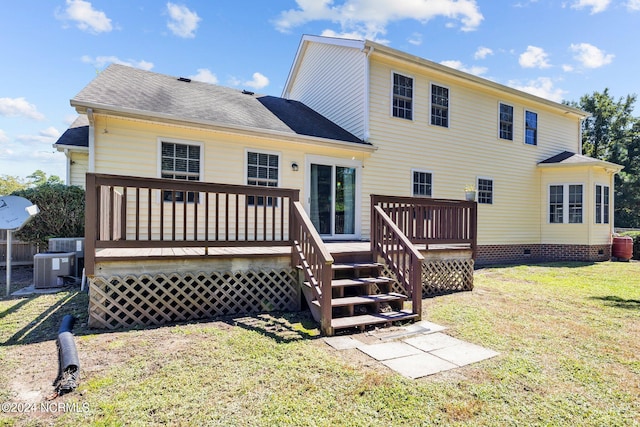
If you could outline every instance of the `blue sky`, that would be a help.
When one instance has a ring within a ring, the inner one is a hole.
[[[0,25],[0,175],[25,177],[37,169],[65,178],[64,156],[51,147],[76,116],[68,101],[110,63],[115,62],[174,76],[185,76],[222,85],[280,96],[302,34],[309,34],[368,39],[556,101],[576,101],[583,95],[608,88],[615,98],[640,92],[638,69],[640,62],[640,0],[233,0],[202,1],[100,0],[22,0],[3,3]]]

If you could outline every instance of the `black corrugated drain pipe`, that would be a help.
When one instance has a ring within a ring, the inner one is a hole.
[[[74,391],[78,385],[80,365],[76,347],[73,335],[71,331],[75,322],[74,316],[66,314],[63,318],[58,331],[57,345],[59,366],[58,375],[53,384],[55,388],[55,395],[58,396]]]

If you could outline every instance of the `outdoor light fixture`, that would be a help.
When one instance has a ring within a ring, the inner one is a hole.
[[[292,162],[291,167],[293,172],[294,171],[298,171],[299,168],[297,163],[296,162]]]

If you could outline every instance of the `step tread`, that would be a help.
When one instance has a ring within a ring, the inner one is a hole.
[[[332,264],[332,270],[353,270],[364,269],[379,268],[383,265],[379,263],[370,262],[364,263],[336,263]]]
[[[346,306],[351,305],[362,304],[366,304],[404,300],[408,298],[407,296],[399,293],[392,293],[385,294],[379,294],[355,296],[351,297],[333,298],[332,301],[332,307]],[[312,303],[320,307],[320,303],[315,299]]]
[[[358,278],[336,279],[332,279],[332,287],[336,287],[353,286],[369,284],[381,284],[388,283],[392,281],[392,279],[385,277],[367,277],[365,278]]]
[[[405,310],[401,311],[395,311],[386,313],[370,314],[339,318],[332,319],[331,326],[335,329],[339,329],[376,324],[398,321],[410,320],[418,317],[418,315]]]

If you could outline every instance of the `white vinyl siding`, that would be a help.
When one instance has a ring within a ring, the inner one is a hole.
[[[358,49],[342,46],[337,46],[319,43],[308,43],[302,54],[304,59],[298,70],[290,93],[284,95],[291,99],[300,101],[361,139],[365,139],[366,123],[366,110],[365,106],[367,77],[366,72],[366,55]]]

